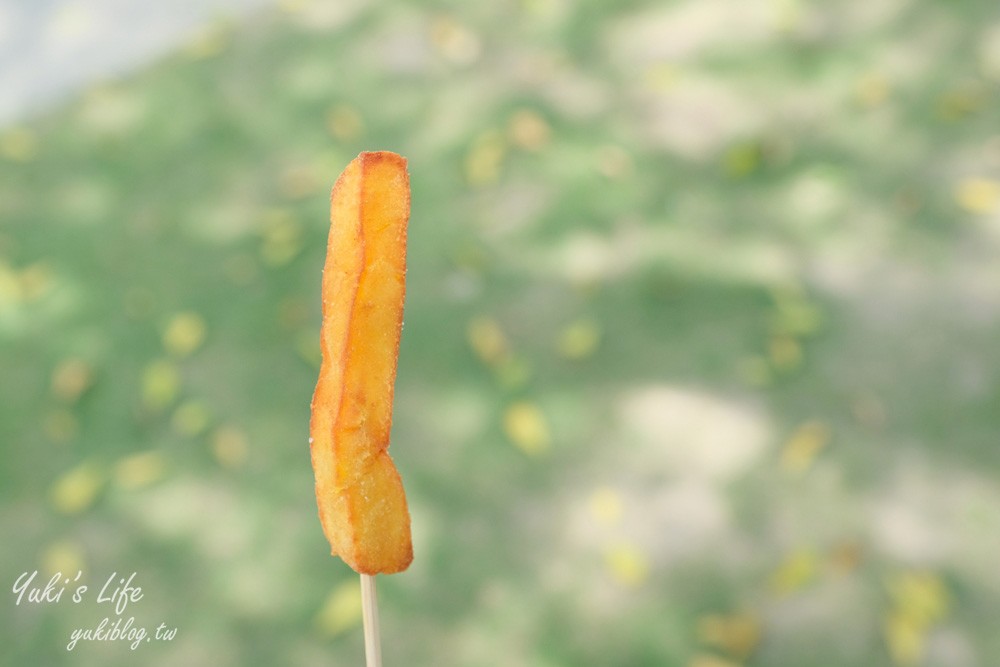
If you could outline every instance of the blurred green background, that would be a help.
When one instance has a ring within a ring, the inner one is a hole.
[[[244,17],[214,20],[174,51],[125,77],[100,83],[0,130],[0,534],[0,573],[7,592],[0,611],[0,655],[5,665],[361,665],[364,660],[356,575],[330,553],[317,519],[307,440],[309,404],[318,369],[319,291],[332,181],[360,150],[389,149],[408,157],[413,191],[407,299],[391,447],[411,504],[416,556],[408,572],[379,579],[385,665],[675,665],[683,667],[988,666],[1000,664],[1000,384],[996,334],[1000,311],[1000,11],[995,1],[807,0],[392,2],[287,0]],[[137,626],[178,628],[170,642],[84,642],[66,651],[71,632],[118,616],[95,596],[108,576],[134,573],[144,595],[124,612]],[[17,603],[13,582],[37,569],[36,584],[62,571],[90,586],[82,602]]]

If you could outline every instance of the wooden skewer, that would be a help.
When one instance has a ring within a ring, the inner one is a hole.
[[[381,657],[379,621],[375,577],[371,575],[361,574],[361,585],[363,622],[365,643],[366,667],[382,667]]]

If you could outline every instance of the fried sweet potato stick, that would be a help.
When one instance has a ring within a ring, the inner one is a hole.
[[[390,152],[364,152],[351,162],[337,180],[331,192],[331,225],[322,282],[321,370],[311,406],[310,439],[319,515],[332,552],[361,574],[394,573],[407,569],[412,560],[410,517],[401,479],[388,453],[394,388],[405,291],[406,236],[410,198],[405,158]]]

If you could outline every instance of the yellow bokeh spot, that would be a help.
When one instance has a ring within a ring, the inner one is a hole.
[[[956,188],[954,195],[959,206],[967,212],[975,214],[989,214],[1000,208],[1000,181],[983,178],[971,178],[961,182]]]
[[[914,665],[921,661],[925,651],[927,627],[917,623],[903,613],[891,612],[886,615],[883,626],[883,630],[888,651],[894,663],[903,666]]]
[[[47,546],[41,554],[41,571],[49,577],[59,573],[73,580],[78,572],[83,572],[86,568],[83,551],[79,544],[70,540],[58,540]]]
[[[204,341],[207,329],[204,319],[198,314],[194,312],[182,312],[172,317],[163,333],[163,344],[168,353],[177,358],[187,357],[200,348]]]
[[[163,454],[157,451],[146,451],[123,458],[115,465],[114,472],[115,480],[119,486],[128,489],[137,489],[148,485],[160,479],[165,474],[166,462]]]
[[[890,90],[888,81],[884,75],[876,72],[872,72],[867,74],[860,78],[855,88],[855,96],[861,106],[868,108],[873,108],[882,105],[888,98]]]
[[[618,524],[624,512],[624,505],[620,493],[609,487],[600,487],[591,494],[588,504],[591,516],[600,524],[608,526]]]
[[[952,122],[959,121],[974,113],[978,112],[983,106],[986,98],[984,91],[977,86],[969,86],[948,91],[938,98],[936,106],[937,115],[940,119]]]
[[[228,44],[230,30],[228,25],[223,22],[218,22],[202,29],[189,41],[184,50],[193,59],[198,60],[210,58],[220,54],[225,50]]]
[[[37,139],[34,132],[26,128],[15,128],[6,131],[0,138],[0,155],[9,160],[19,162],[26,162],[31,160],[37,155]]]
[[[142,377],[142,397],[144,406],[150,409],[160,410],[170,405],[177,397],[180,386],[180,373],[174,364],[165,360],[156,360],[149,363],[144,370]]]
[[[816,553],[811,549],[803,548],[790,553],[772,574],[769,582],[772,589],[779,594],[788,594],[800,590],[809,584],[816,578],[819,568],[819,560]]]
[[[549,125],[543,117],[535,111],[527,109],[522,109],[514,113],[511,117],[508,124],[508,135],[513,144],[523,149],[531,151],[537,151],[542,149],[550,142],[551,130]]]
[[[942,580],[935,574],[928,572],[908,572],[891,577],[887,583],[887,588],[894,604],[899,611],[916,622],[927,625],[941,620],[948,615],[950,607],[950,595]]]
[[[195,401],[189,401],[180,405],[173,414],[172,427],[177,434],[187,437],[193,437],[203,433],[208,426],[211,418],[208,408],[202,403]]]
[[[431,25],[430,36],[431,41],[441,55],[454,63],[461,65],[468,65],[475,61],[481,53],[481,43],[478,35],[468,28],[450,17],[442,16],[433,21]]]
[[[807,470],[813,463],[818,454],[827,446],[831,438],[831,429],[826,423],[813,420],[800,425],[789,438],[782,450],[780,462],[782,468],[791,473],[801,473]]]
[[[465,173],[468,183],[475,186],[485,185],[495,183],[499,178],[502,165],[507,149],[503,136],[499,132],[490,131],[484,133],[475,139],[466,156],[465,163]]]
[[[556,346],[558,352],[562,357],[572,360],[580,360],[592,356],[598,347],[601,339],[601,329],[597,322],[589,319],[580,319],[570,324],[559,333]]]
[[[613,579],[624,586],[631,587],[639,586],[647,580],[650,572],[650,564],[648,556],[636,546],[629,544],[618,544],[609,548],[605,553],[605,563]]]
[[[222,426],[214,432],[211,442],[211,450],[218,463],[227,468],[236,468],[245,464],[248,454],[248,443],[245,434],[239,429],[233,426]]]
[[[467,338],[470,346],[477,357],[487,365],[495,366],[509,356],[509,346],[505,335],[499,324],[495,319],[485,316],[480,316],[471,320],[467,327]]]
[[[503,429],[510,441],[522,451],[531,456],[539,455],[547,451],[551,444],[551,437],[548,423],[544,415],[538,407],[532,403],[525,401],[513,403],[506,410],[503,417]]]
[[[802,364],[803,354],[801,345],[795,338],[783,334],[773,335],[769,342],[768,353],[771,363],[776,370],[786,372],[797,369]]]
[[[746,660],[754,651],[760,643],[761,633],[761,624],[758,618],[749,614],[710,614],[700,618],[698,622],[698,635],[701,642],[720,649],[730,656],[739,660]]]
[[[758,169],[761,161],[761,151],[757,142],[745,142],[730,147],[723,156],[723,169],[728,176],[735,178],[741,178],[749,175]]]
[[[886,585],[891,601],[891,607],[884,619],[884,634],[887,647],[894,662],[899,665],[912,665],[921,661],[925,652],[926,636],[932,626],[946,617],[950,611],[951,603],[950,595],[943,581],[935,573],[922,571],[911,571],[897,574],[889,578]]]
[[[94,502],[104,483],[105,475],[98,465],[92,462],[85,462],[63,474],[52,486],[50,490],[50,500],[55,510],[64,514],[77,514],[89,508]]]
[[[362,603],[360,586],[356,578],[352,578],[338,585],[327,597],[316,617],[316,626],[324,634],[328,636],[335,636],[361,623],[362,619]]]
[[[91,385],[93,381],[93,371],[89,364],[79,359],[70,359],[60,363],[52,373],[51,387],[53,395],[68,403],[76,402],[79,398]]]
[[[56,275],[48,261],[42,260],[31,264],[19,270],[0,261],[0,306],[7,304],[14,304],[35,302],[50,294],[57,285]]]
[[[51,292],[56,283],[56,278],[52,268],[46,261],[40,261],[25,267],[20,273],[18,277],[20,285],[20,296],[22,301],[28,303],[37,301]]]
[[[352,141],[360,138],[365,129],[363,116],[354,108],[345,104],[334,106],[327,114],[327,129],[333,137],[341,141]]]
[[[16,304],[21,301],[21,290],[20,283],[17,272],[9,265],[4,262],[0,258],[0,307]]]

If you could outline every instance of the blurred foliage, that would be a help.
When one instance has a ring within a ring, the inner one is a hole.
[[[308,407],[318,365],[319,275],[325,250],[328,187],[360,150],[390,149],[409,158],[413,191],[408,287],[392,449],[412,506],[416,559],[408,573],[379,579],[386,665],[673,665],[699,667],[994,664],[1000,658],[997,539],[1000,534],[1000,381],[995,356],[1000,294],[1000,14],[994,1],[691,2],[528,0],[485,3],[286,0],[244,22],[218,20],[176,52],[125,80],[99,82],[69,103],[0,133],[0,398],[2,575],[10,586],[23,571],[82,573],[93,592],[112,574],[136,572],[145,597],[133,605],[137,625],[178,627],[176,639],[138,647],[96,641],[65,651],[70,632],[107,616],[96,604],[3,604],[0,618],[4,665],[299,665],[362,664],[356,577],[329,553],[316,516],[307,442]]]

